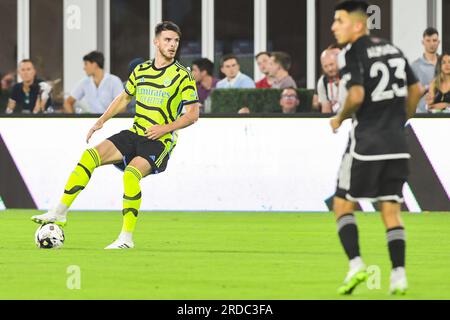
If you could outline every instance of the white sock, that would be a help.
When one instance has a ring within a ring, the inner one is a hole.
[[[68,207],[64,204],[60,203],[54,208],[54,212],[55,212],[57,216],[62,217],[66,217],[67,215]]]
[[[131,242],[133,241],[132,236],[133,238],[133,233],[129,232],[122,231],[119,236],[119,239],[122,241],[127,242]]]
[[[391,277],[395,279],[402,278],[406,277],[406,271],[404,267],[399,267],[394,269],[392,269],[391,276]]]
[[[349,265],[351,270],[356,269],[364,267],[365,264],[364,263],[362,259],[358,256],[351,260],[350,259]]]

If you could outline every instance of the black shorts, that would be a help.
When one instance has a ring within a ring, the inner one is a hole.
[[[151,174],[157,174],[162,172],[166,169],[171,150],[168,150],[168,146],[158,140],[151,140],[145,137],[136,134],[128,130],[124,130],[119,133],[108,138],[123,155],[123,162],[114,165],[123,171],[128,164],[136,157],[141,157],[147,160],[151,166]]]
[[[347,200],[355,202],[360,200],[379,201],[388,201],[392,202],[403,203],[403,195],[402,190],[404,184],[407,180],[409,172],[409,159],[400,159],[373,161],[361,161],[352,157],[350,153],[346,153],[343,158],[339,172],[338,179],[337,188],[335,196]]]

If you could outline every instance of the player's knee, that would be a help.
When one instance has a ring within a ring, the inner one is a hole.
[[[86,149],[82,155],[80,162],[83,166],[87,167],[91,171],[100,166],[101,164],[101,160],[98,151],[94,148],[90,148],[92,149]]]
[[[335,197],[333,201],[333,211],[334,211],[337,218],[338,218],[342,215],[346,214],[351,213],[354,211],[354,204],[351,202],[347,200],[337,197]]]
[[[138,183],[142,178],[142,174],[139,169],[136,168],[130,165],[129,165],[125,168],[123,177],[124,183],[125,185],[129,183],[137,182]]]

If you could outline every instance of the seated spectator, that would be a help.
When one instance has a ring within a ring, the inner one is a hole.
[[[5,112],[10,97],[15,83],[15,76],[13,71],[2,76],[0,76],[1,80],[0,81],[0,114]]]
[[[424,30],[422,44],[424,48],[424,54],[411,64],[411,68],[423,86],[427,89],[429,85],[433,80],[435,76],[435,70],[437,61],[439,57],[437,53],[440,43],[439,34],[437,29],[431,27]],[[417,108],[417,113],[427,113],[426,102],[426,97],[423,97],[420,101]]]
[[[299,112],[298,107],[300,104],[300,100],[298,96],[298,94],[295,88],[294,87],[290,87],[283,90],[280,97],[279,104],[280,108],[280,112],[284,114],[294,114],[298,112]],[[249,114],[251,113],[250,108],[246,107],[242,107],[238,112],[238,114]]]
[[[238,58],[234,54],[229,54],[223,56],[221,60],[221,73],[225,74],[225,78],[219,81],[216,87],[218,89],[241,88],[255,88],[255,84],[253,80],[248,76],[240,72],[240,66]]]
[[[147,61],[143,58],[135,58],[137,59],[133,59],[129,64],[128,69],[128,79],[129,77],[137,66]],[[127,109],[127,113],[135,114],[135,109],[136,101],[135,97],[133,97],[131,102],[128,104]],[[128,81],[128,80],[124,82],[123,83],[123,87],[125,88]]]
[[[265,77],[256,83],[256,88],[271,88],[272,86],[271,84],[273,80],[269,77],[268,66],[271,54],[268,52],[261,52],[257,54],[255,58],[259,69],[261,73],[262,73],[266,76]]]
[[[26,59],[19,62],[18,73],[23,82],[18,83],[13,87],[12,92],[7,105],[6,113],[37,113],[46,109],[50,105],[49,93],[51,89],[44,81],[37,79],[36,74],[36,70],[32,61],[28,59]]]
[[[75,113],[74,104],[84,98],[85,101],[88,107],[88,113],[103,114],[113,100],[124,90],[122,82],[118,77],[105,72],[103,69],[104,65],[104,55],[100,52],[94,51],[83,57],[84,65],[84,70],[87,76],[81,80],[64,103],[64,111],[67,113]]]
[[[196,82],[199,100],[202,105],[201,112],[205,112],[205,102],[211,93],[213,89],[215,89],[219,80],[213,76],[214,68],[214,63],[206,58],[201,58],[193,61],[192,66],[192,74]]]
[[[443,53],[439,58],[436,67],[436,75],[435,79],[431,82],[429,92],[427,98],[428,110],[433,113],[438,112],[450,112],[450,53]]]
[[[339,101],[339,70],[337,62],[337,56],[341,49],[334,48],[330,48],[325,50],[322,54],[320,59],[323,71],[324,74],[320,77],[318,81],[317,88],[318,100],[321,106],[321,113],[335,113],[339,110],[340,106]]]
[[[294,80],[289,74],[288,72],[291,67],[291,58],[289,54],[282,52],[273,52],[269,58],[268,69],[268,75],[273,79],[272,84],[272,88],[279,89],[283,89],[291,87],[297,88],[296,82]]]

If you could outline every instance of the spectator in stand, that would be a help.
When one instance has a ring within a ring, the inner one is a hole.
[[[292,87],[290,87],[283,90],[280,97],[279,104],[280,108],[280,112],[284,114],[294,114],[299,112],[298,107],[300,104],[300,100],[297,93],[296,88]],[[240,114],[250,114],[251,112],[249,108],[247,107],[243,107],[237,112]]]
[[[143,58],[135,58],[137,59],[133,59],[129,64],[128,69],[128,79],[133,72],[136,67],[141,64],[147,61]],[[135,114],[135,110],[136,100],[134,96],[129,104],[128,103],[127,109],[127,113]],[[124,82],[123,83],[123,88],[125,88],[128,81],[128,80]]]
[[[435,75],[435,68],[437,63],[438,57],[437,51],[439,47],[440,43],[439,35],[438,31],[434,28],[429,27],[425,30],[423,34],[423,38],[422,43],[424,48],[424,52],[423,56],[419,58],[411,64],[411,68],[412,68],[415,74],[423,86],[427,89],[429,85],[432,81]],[[423,97],[418,104],[417,113],[427,113],[426,102],[426,97]]]
[[[297,88],[296,82],[294,80],[289,74],[289,70],[291,67],[291,58],[289,54],[282,52],[273,52],[269,58],[268,69],[268,75],[273,79],[272,84],[272,88],[281,89],[289,88],[290,87]]]
[[[428,111],[435,113],[438,112],[450,112],[450,55],[447,51],[440,56],[436,65],[436,75],[435,79],[431,82],[427,98]]]
[[[335,113],[339,110],[340,106],[339,101],[339,70],[337,62],[337,57],[341,49],[330,47],[323,52],[320,59],[322,68],[324,74],[319,78],[317,86],[317,90],[318,100],[320,104],[322,113]]]
[[[74,104],[84,98],[88,108],[87,113],[103,114],[110,104],[123,90],[123,86],[122,82],[119,78],[104,71],[104,55],[100,52],[94,51],[83,57],[84,65],[84,70],[87,76],[81,80],[64,103],[64,111],[67,113],[74,113],[75,111]]]
[[[216,88],[219,89],[225,89],[236,88],[240,89],[245,88],[255,88],[255,84],[253,80],[248,76],[240,72],[240,66],[238,58],[232,54],[227,54],[222,57],[221,62],[221,71],[226,77],[218,82]]]
[[[7,105],[6,113],[37,113],[46,109],[50,104],[49,93],[51,89],[48,84],[36,77],[36,70],[32,61],[28,59],[24,59],[19,64],[18,69],[18,73],[23,82],[18,83],[12,88],[12,92]]]
[[[219,80],[213,76],[214,68],[214,63],[206,58],[201,58],[193,61],[192,66],[192,74],[196,82],[199,99],[201,105],[201,112],[205,112],[205,102],[211,93],[213,89],[215,89]]]
[[[265,75],[265,77],[256,83],[256,88],[271,88],[272,79],[269,77],[268,66],[271,54],[268,52],[261,52],[257,54],[255,58],[259,69],[261,73]]]
[[[14,86],[15,78],[14,72],[10,72],[2,76],[0,76],[1,80],[0,81],[0,114],[5,112],[7,104],[12,93],[12,90]]]

